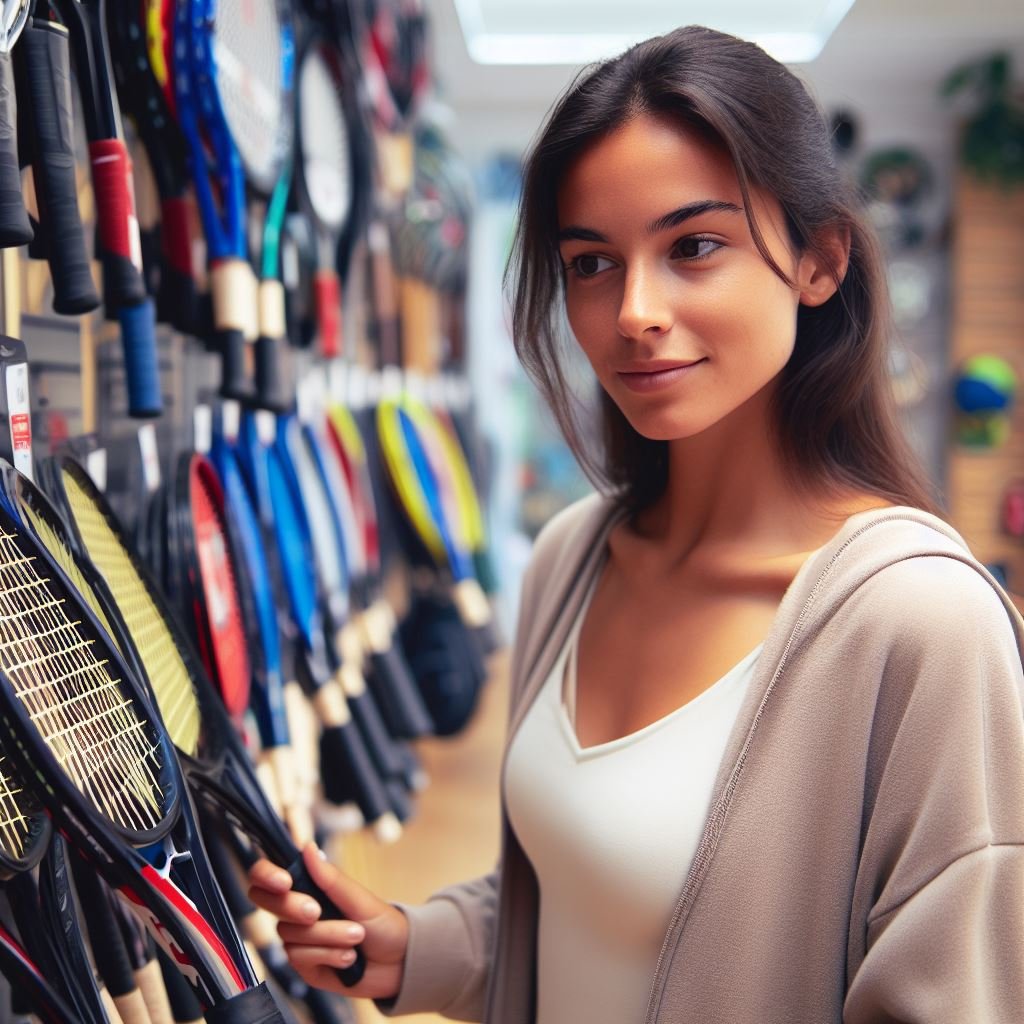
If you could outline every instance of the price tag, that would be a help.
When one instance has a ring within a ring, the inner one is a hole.
[[[12,459],[15,468],[33,480],[32,435],[29,395],[29,379],[27,363],[21,362],[8,365],[6,373],[6,384]]]
[[[140,427],[138,431],[138,439],[142,462],[144,484],[148,493],[153,494],[161,484],[161,474],[155,425],[150,422]]]
[[[105,491],[107,483],[107,452],[105,448],[98,448],[85,455],[85,468],[89,476],[95,485],[101,492]]]

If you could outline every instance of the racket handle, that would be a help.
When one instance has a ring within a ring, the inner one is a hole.
[[[148,299],[135,306],[121,307],[118,312],[124,357],[129,414],[134,418],[152,418],[162,415],[162,405],[158,352],[155,330],[155,319],[153,303]]]
[[[252,391],[248,369],[249,347],[242,330],[238,329],[216,330],[216,347],[221,356],[221,372],[220,393],[223,397],[245,402],[252,398]]]
[[[312,897],[322,908],[321,920],[343,920],[344,916],[340,909],[330,900],[319,886],[312,879],[300,855],[287,869],[291,877],[293,890]],[[359,946],[354,948],[356,959],[350,967],[337,969],[337,974],[344,985],[349,986],[357,984],[363,977],[366,967],[366,959]]]
[[[68,36],[67,30],[58,23],[29,19],[15,51],[19,74],[19,86],[31,115],[33,160],[32,171],[53,287],[53,310],[65,315],[79,315],[97,308],[100,302],[92,274],[85,234],[78,205],[74,143]]]
[[[27,244],[34,236],[23,201],[17,139],[17,109],[13,67],[9,53],[1,53],[0,58],[0,247],[11,247]]]
[[[377,694],[381,710],[393,735],[405,739],[413,739],[434,733],[434,724],[403,653],[395,644],[391,643],[385,650],[371,651],[369,656],[370,670],[369,678]]]
[[[258,986],[246,990],[235,996],[206,1008],[204,1016],[206,1024],[287,1024],[266,983],[262,982]]]
[[[288,412],[294,401],[294,392],[289,392],[282,355],[284,339],[287,335],[287,326],[285,312],[285,293],[281,282],[276,280],[264,280],[259,283],[259,316],[260,334],[256,341],[255,356],[255,372],[257,400],[260,407],[281,413]]]
[[[195,993],[170,957],[160,949],[157,956],[165,988],[176,1024],[202,1024],[203,1013]]]
[[[319,329],[321,355],[327,359],[335,358],[341,354],[341,289],[339,277],[333,270],[321,269],[315,273],[314,284],[317,318]]]
[[[171,325],[184,334],[195,334],[198,323],[198,301],[193,271],[189,209],[187,202],[182,196],[164,197],[161,202],[161,233],[162,261],[157,308],[158,319]]]
[[[140,305],[147,297],[141,266],[141,245],[131,177],[131,163],[126,147],[119,138],[90,141],[89,148],[101,246],[104,256],[105,289],[111,303],[117,308]]]

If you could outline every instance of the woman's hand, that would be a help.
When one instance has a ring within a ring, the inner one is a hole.
[[[325,860],[312,842],[302,853],[310,877],[348,919],[320,921],[321,907],[311,897],[291,890],[291,878],[286,871],[262,858],[249,871],[250,899],[279,918],[278,931],[294,968],[308,984],[347,995],[378,999],[396,997],[400,987],[408,941],[408,922],[402,912],[381,900]],[[353,949],[359,945],[367,963],[363,978],[354,987],[343,986],[336,972],[338,968],[350,966],[355,960]]]

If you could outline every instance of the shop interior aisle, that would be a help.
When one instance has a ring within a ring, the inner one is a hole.
[[[492,869],[497,860],[499,844],[498,826],[499,818],[498,783],[507,707],[507,652],[500,653],[492,660],[490,679],[483,692],[476,716],[464,734],[449,740],[429,740],[418,745],[432,782],[420,796],[417,814],[396,846],[383,847],[364,834],[347,838],[336,853],[352,875],[385,899],[418,903],[442,886],[484,874]],[[360,1024],[377,1024],[387,1019],[367,1000],[356,1003]],[[398,1018],[411,1024],[436,1024],[446,1019],[432,1013]]]

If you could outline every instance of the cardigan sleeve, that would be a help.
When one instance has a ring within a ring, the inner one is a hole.
[[[1024,1001],[1024,677],[1022,672],[1018,615],[1007,610],[992,584],[975,568],[954,558],[914,558],[882,570],[887,581],[873,593],[895,639],[887,653],[867,771],[864,839],[855,895],[843,1024],[1001,1022],[1019,1020]]]

